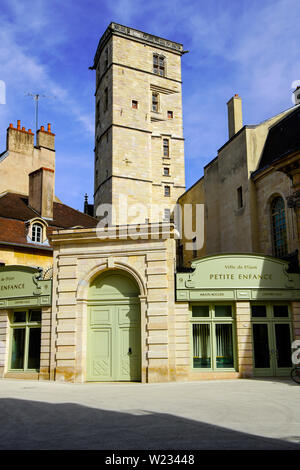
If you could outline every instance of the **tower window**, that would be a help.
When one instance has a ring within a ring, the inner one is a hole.
[[[96,105],[96,123],[98,123],[100,119],[100,100],[99,100]]]
[[[138,109],[138,101],[134,100],[132,100],[132,108],[134,109]]]
[[[170,191],[170,186],[165,186],[164,189],[164,196],[166,197],[170,197],[171,192]]]
[[[31,238],[33,242],[41,243],[42,242],[43,228],[41,224],[35,223],[32,227],[32,234]]]
[[[241,185],[238,189],[237,187],[237,198],[238,208],[242,208],[243,206],[243,194],[242,187]]]
[[[108,109],[108,88],[105,88],[104,93],[104,111],[107,111]]]
[[[105,52],[105,70],[108,66],[108,50],[106,47]]]
[[[157,112],[158,112],[159,108],[159,97],[158,93],[152,93],[152,111]]]
[[[168,111],[167,113],[168,119],[173,119],[173,111]]]
[[[169,140],[167,139],[163,139],[163,156],[165,157],[169,157]]]
[[[286,255],[288,251],[287,242],[286,219],[285,212],[285,208],[284,201],[282,197],[276,197],[273,201],[271,207],[272,228],[273,248],[274,255],[277,257],[281,257]]]
[[[171,217],[171,213],[170,209],[164,209],[164,217],[163,221],[166,222],[170,222]]]
[[[157,54],[153,54],[153,73],[154,73],[161,76],[165,76],[165,59],[164,57]]]
[[[169,167],[165,167],[164,166],[163,171],[164,176],[169,176],[170,174]]]

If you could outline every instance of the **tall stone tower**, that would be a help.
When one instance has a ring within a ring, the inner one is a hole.
[[[112,22],[99,41],[92,68],[96,70],[96,87],[95,98],[96,102],[95,125],[95,215],[99,205],[108,203],[114,205],[116,217],[115,223],[148,222],[167,220],[178,198],[185,190],[184,151],[182,112],[181,67],[182,45],[127,27]],[[129,218],[125,219],[124,203],[128,204]],[[119,210],[120,200],[123,208]],[[159,207],[161,214],[156,214]]]

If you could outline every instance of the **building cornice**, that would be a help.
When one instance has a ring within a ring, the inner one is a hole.
[[[176,54],[182,55],[186,51],[183,51],[183,45],[179,43],[146,33],[142,31],[132,28],[113,22],[112,21],[100,39],[94,59],[94,63],[91,69],[95,69],[97,65],[101,52],[109,39],[113,35],[115,35],[138,42],[151,45],[157,48],[164,50],[170,51]]]

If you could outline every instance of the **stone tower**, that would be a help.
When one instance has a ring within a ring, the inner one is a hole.
[[[92,68],[96,70],[95,157],[95,216],[99,204],[112,204],[115,209],[114,224],[138,222],[156,222],[168,219],[178,198],[185,190],[184,149],[182,114],[181,70],[182,45],[127,27],[112,22],[99,41]],[[124,219],[125,213],[124,204],[127,204],[129,217]]]

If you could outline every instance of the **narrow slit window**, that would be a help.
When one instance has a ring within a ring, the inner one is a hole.
[[[152,111],[154,112],[158,112],[159,108],[159,102],[158,93],[152,93]]]
[[[164,189],[164,193],[165,197],[170,197],[171,192],[170,190],[170,186],[165,186]]]
[[[167,139],[163,139],[163,156],[165,157],[169,157],[169,140]]]
[[[242,208],[243,206],[243,193],[241,185],[238,189],[237,187],[237,198],[238,208]]]
[[[108,109],[108,88],[105,88],[104,93],[104,111],[107,111]]]

